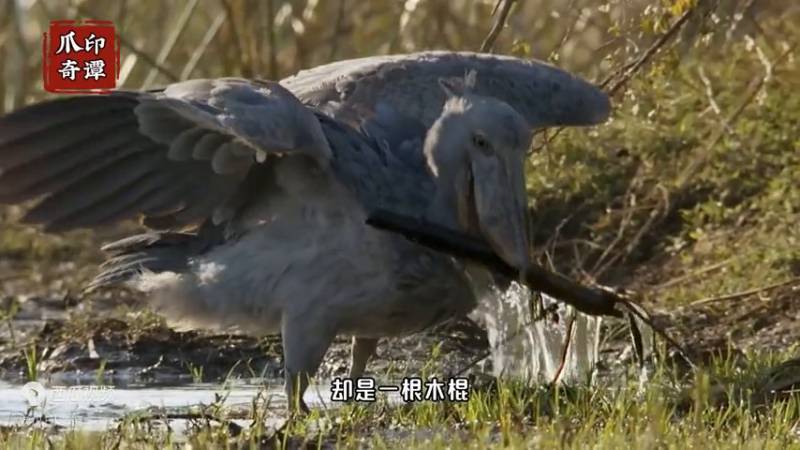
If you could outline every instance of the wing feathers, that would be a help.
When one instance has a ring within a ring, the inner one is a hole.
[[[88,207],[106,196],[108,192],[123,189],[134,183],[153,171],[159,160],[152,154],[144,153],[136,153],[128,157],[118,161],[110,167],[105,167],[90,173],[86,173],[80,180],[49,196],[28,213],[24,220],[35,223],[43,223],[55,221],[72,213]]]
[[[169,174],[151,172],[121,188],[109,193],[89,206],[82,209],[71,211],[65,216],[49,222],[46,228],[49,231],[56,231],[94,225],[101,225],[135,217],[137,213],[148,206],[154,194],[169,184]]]
[[[195,128],[191,128],[183,132],[173,140],[169,147],[168,156],[169,159],[175,161],[184,161],[191,160],[194,147],[205,135],[209,134],[209,130],[197,127]]]
[[[188,129],[194,126],[191,122],[180,117],[170,110],[162,107],[156,101],[151,100],[144,101],[134,108],[134,112],[138,120],[141,132],[157,142],[168,145],[179,135]]]
[[[195,225],[212,216],[230,199],[253,165],[265,160],[268,154],[298,152],[311,155],[324,164],[332,154],[315,115],[286,90],[276,83],[229,79],[216,79],[178,83],[161,92],[115,93],[110,95],[63,98],[34,105],[0,118],[0,203],[15,203],[44,197],[23,219],[28,222],[43,224],[47,230],[60,230],[106,224],[145,213],[145,223],[173,227]]]
[[[0,122],[0,148],[12,142],[47,131],[49,128],[89,121],[115,114],[117,112],[129,110],[136,103],[135,99],[123,94],[106,97],[93,96],[77,97],[36,104],[10,114],[2,118]]]
[[[83,120],[55,124],[44,128],[43,131],[32,134],[23,135],[18,138],[0,146],[0,166],[2,173],[11,168],[39,159],[47,157],[65,148],[80,145],[85,145],[103,137],[108,133],[114,133],[136,124],[135,117],[131,114],[122,113],[110,115],[104,112],[96,113],[88,113]]]
[[[459,78],[470,72],[477,73],[476,93],[500,99],[512,106],[535,128],[549,126],[598,124],[606,120],[610,112],[610,102],[608,96],[595,86],[564,71],[545,63],[500,55],[463,52],[434,51],[409,54],[378,56],[337,62],[303,71],[280,82],[305,103],[328,110],[335,117],[357,124],[369,117],[379,102],[386,102],[402,113],[419,119],[429,127],[438,117],[445,100],[444,92],[438,85],[440,79]]]
[[[227,141],[230,139],[225,136],[217,133],[208,133],[200,139],[194,147],[192,154],[192,158],[196,160],[211,160],[213,157],[216,150]]]
[[[0,203],[13,203],[28,200],[44,193],[57,191],[93,172],[133,153],[153,149],[153,143],[141,138],[135,131],[129,130],[122,133],[110,134],[88,145],[82,145],[66,148],[52,157],[41,160],[35,160],[11,169],[0,176]]]
[[[253,156],[239,156],[234,153],[232,149],[236,144],[226,144],[218,149],[214,154],[212,161],[212,167],[215,172],[221,174],[226,175],[246,172],[249,168],[253,161]]]

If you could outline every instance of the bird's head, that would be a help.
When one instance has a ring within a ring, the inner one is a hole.
[[[448,96],[441,115],[428,131],[425,142],[425,154],[428,166],[437,183],[437,193],[427,214],[435,220],[446,225],[457,226],[463,231],[483,236],[499,256],[512,266],[522,271],[528,269],[530,239],[528,225],[528,209],[524,165],[531,138],[530,128],[522,116],[506,103],[495,98],[477,95],[470,92],[470,86],[475,83],[474,72],[463,79],[442,80],[441,84]]]

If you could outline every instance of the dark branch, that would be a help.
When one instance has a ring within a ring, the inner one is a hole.
[[[493,15],[496,14],[498,9],[500,10],[494,23],[489,33],[483,42],[480,49],[481,52],[489,52],[493,49],[494,44],[500,33],[505,26],[508,16],[515,0],[499,0],[494,10]]]
[[[442,252],[479,263],[494,271],[513,279],[518,279],[519,272],[499,258],[488,245],[472,236],[419,219],[397,214],[383,210],[377,210],[367,218],[367,223],[372,226],[397,233],[417,243]],[[549,271],[534,263],[524,276],[524,283],[532,289],[547,294],[572,306],[579,311],[591,315],[602,315],[622,317],[622,313],[619,307],[627,303],[623,298],[610,291],[584,286],[558,274]]]
[[[623,76],[605,91],[610,95],[613,95],[629,81],[673,36],[677,35],[678,31],[683,27],[694,12],[695,7],[690,7],[675,21],[667,31],[663,34],[643,53],[639,59],[626,65],[620,69],[601,83],[601,87],[606,87],[612,79],[621,74]]]

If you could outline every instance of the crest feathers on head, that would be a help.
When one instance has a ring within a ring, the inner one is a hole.
[[[460,97],[467,93],[473,91],[477,83],[477,71],[473,70],[470,70],[462,77],[440,78],[438,81],[440,86],[444,91],[448,97]]]

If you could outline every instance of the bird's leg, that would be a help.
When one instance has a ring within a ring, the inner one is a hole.
[[[351,356],[349,372],[349,378],[357,378],[363,375],[368,360],[375,354],[377,346],[378,340],[377,338],[367,338],[354,336],[352,339],[351,350]]]
[[[317,322],[301,317],[294,317],[284,316],[282,323],[282,339],[284,355],[285,377],[285,389],[290,412],[300,411],[305,412],[309,411],[303,399],[303,395],[309,384],[309,378],[314,375],[333,339],[336,333],[328,330]]]

